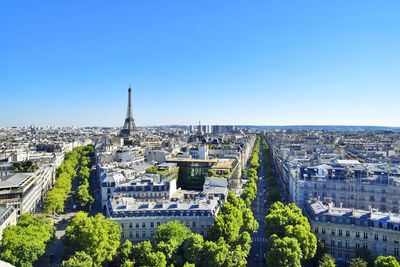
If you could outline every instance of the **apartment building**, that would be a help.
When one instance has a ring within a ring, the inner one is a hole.
[[[220,209],[222,203],[219,198],[212,196],[204,196],[198,199],[191,199],[175,201],[169,200],[154,202],[141,202],[129,197],[118,197],[109,202],[107,208],[106,213],[108,217],[122,227],[121,235],[123,239],[128,239],[135,243],[142,241],[151,239],[154,235],[157,227],[166,222],[177,220],[181,222],[194,232],[206,236],[209,228],[214,221]]]
[[[55,168],[52,166],[39,168],[35,173],[17,173],[0,180],[0,203],[8,206],[12,206],[16,209],[18,213],[23,213],[27,212],[30,213],[34,212],[37,207],[43,203],[46,194],[53,184],[55,179]]]
[[[313,231],[319,240],[326,245],[332,256],[339,261],[347,262],[355,256],[355,249],[364,248],[372,251],[374,257],[381,255],[392,255],[399,259],[400,253],[400,215],[387,212],[381,212],[373,209],[367,210],[362,210],[347,208],[334,207],[332,203],[325,203],[312,198],[307,204],[305,210],[310,220],[311,226]]]

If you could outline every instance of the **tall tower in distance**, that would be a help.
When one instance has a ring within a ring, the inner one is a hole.
[[[121,137],[128,137],[133,136],[136,129],[136,127],[135,122],[133,117],[132,106],[131,97],[132,91],[131,86],[129,86],[128,93],[128,104],[127,113],[123,128],[121,129],[120,134]]]

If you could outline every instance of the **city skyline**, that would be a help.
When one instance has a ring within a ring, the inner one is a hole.
[[[3,112],[0,122],[0,127],[15,126],[101,126],[122,127],[126,111],[126,92],[130,83],[133,89],[133,112],[137,126],[163,125],[216,124],[243,125],[364,125],[399,127],[400,110],[396,109],[400,95],[400,83],[398,79],[400,56],[398,49],[400,42],[398,12],[400,4],[392,1],[378,3],[371,1],[323,3],[316,1],[288,5],[281,2],[255,2],[251,4],[224,2],[205,2],[201,4],[182,2],[133,3],[126,1],[116,3],[76,2],[53,3],[44,1],[40,3],[25,3],[24,8],[16,3],[3,3],[0,12],[1,30],[7,41],[0,44],[2,78],[0,83]]]

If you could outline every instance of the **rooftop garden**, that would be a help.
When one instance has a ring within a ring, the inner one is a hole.
[[[13,166],[12,171],[15,173],[27,173],[34,172],[38,169],[37,164],[29,160],[28,161],[18,162],[13,163]]]
[[[228,170],[219,170],[211,169],[209,170],[208,171],[208,177],[226,178],[229,178],[230,174],[230,171]]]

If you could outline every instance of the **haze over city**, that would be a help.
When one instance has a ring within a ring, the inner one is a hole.
[[[120,126],[126,111],[126,92],[130,83],[133,89],[133,110],[138,126],[177,124],[197,124],[199,120],[204,124],[289,125],[366,125],[399,126],[400,111],[397,107],[400,94],[400,82],[398,78],[400,57],[400,22],[398,1],[303,1],[299,2],[271,1],[236,2],[228,1],[162,1],[148,2],[119,1],[108,2],[104,1],[24,2],[7,1],[0,5],[0,28],[3,40],[0,44],[1,102],[3,113],[0,119],[0,126],[54,125],[59,126]]]

